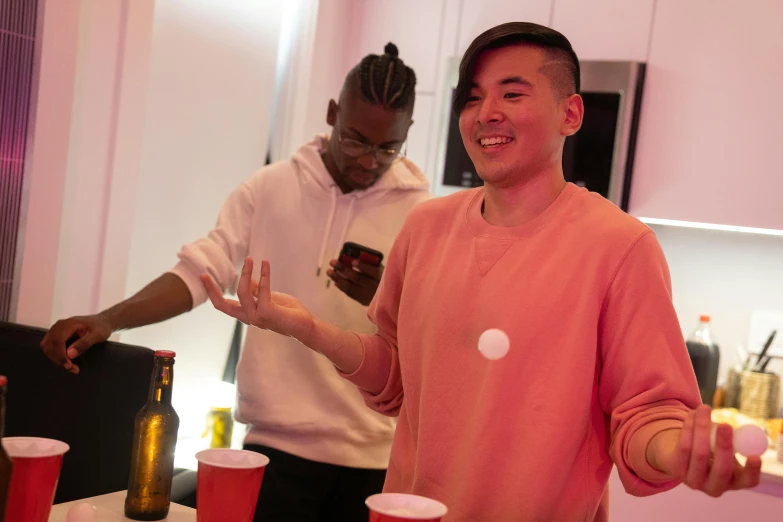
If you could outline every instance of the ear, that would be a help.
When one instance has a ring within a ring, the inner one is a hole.
[[[563,136],[570,136],[576,133],[581,127],[584,114],[584,105],[583,100],[580,95],[574,94],[564,101],[564,118],[561,127],[561,132]]]
[[[328,125],[334,127],[337,121],[337,115],[339,111],[339,106],[334,99],[330,99],[327,112],[327,116],[326,120]]]

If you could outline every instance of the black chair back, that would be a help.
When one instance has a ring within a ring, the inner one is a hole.
[[[80,374],[74,375],[55,365],[46,358],[39,346],[46,330],[22,325],[0,322],[0,373],[8,377],[6,436],[33,436],[57,439],[71,445],[65,456],[55,499],[57,503],[100,495],[126,489],[128,477],[135,415],[146,401],[154,362],[154,352],[150,349],[111,342],[95,345],[78,359]]]

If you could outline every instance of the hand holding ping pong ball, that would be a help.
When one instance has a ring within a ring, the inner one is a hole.
[[[754,425],[749,424],[738,427],[733,432],[733,443],[734,451],[746,457],[758,457],[764,454],[768,447],[768,443],[767,436],[764,430]],[[713,424],[710,437],[711,449],[715,451],[717,424]]]
[[[66,522],[96,522],[98,518],[97,508],[93,505],[87,502],[83,502],[73,505],[68,511],[66,515]]]
[[[510,341],[508,335],[500,329],[493,328],[483,332],[479,338],[478,343],[478,350],[483,356],[490,360],[498,360],[506,355],[510,346]]]

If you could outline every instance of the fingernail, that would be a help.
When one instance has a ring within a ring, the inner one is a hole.
[[[69,362],[65,363],[64,367],[66,370],[70,370],[72,366],[73,365]]]
[[[67,356],[72,359],[78,356],[78,352],[74,349],[73,348],[69,348],[67,351]]]

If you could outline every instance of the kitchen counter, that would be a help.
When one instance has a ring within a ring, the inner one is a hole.
[[[772,495],[783,498],[783,464],[777,460],[777,454],[775,450],[769,449],[762,457],[762,474],[760,484],[753,490],[757,492]],[[738,459],[743,465],[745,459],[738,455]]]
[[[613,470],[609,483],[610,520],[641,522],[690,522],[697,520],[733,521],[740,520],[748,522],[777,520],[783,512],[783,464],[777,461],[775,451],[769,450],[762,458],[762,475],[760,484],[752,490],[730,491],[718,498],[713,498],[703,493],[681,485],[670,491],[647,497],[633,497],[625,492],[616,471]]]

